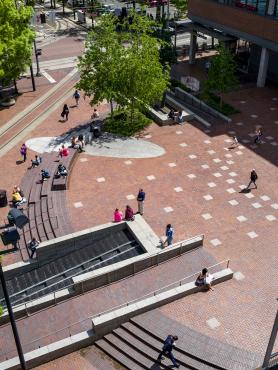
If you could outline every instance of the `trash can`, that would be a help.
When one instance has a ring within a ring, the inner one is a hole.
[[[7,206],[8,202],[7,201],[7,194],[6,190],[0,190],[0,207],[4,207]]]
[[[41,23],[46,23],[46,17],[45,13],[41,13],[40,16]]]
[[[94,127],[93,128],[93,136],[96,138],[100,137],[101,134],[100,129],[100,128],[96,126]]]

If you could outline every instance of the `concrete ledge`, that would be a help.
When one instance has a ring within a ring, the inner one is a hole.
[[[133,317],[161,306],[191,294],[201,291],[203,287],[196,287],[195,282],[191,282],[158,294],[145,299],[120,308],[115,310],[93,318],[92,323],[94,329],[97,337],[102,337]],[[213,285],[232,279],[233,275],[233,271],[229,267],[214,274]]]
[[[174,108],[179,110],[183,110],[184,113],[183,116],[184,121],[189,121],[193,119],[194,119],[195,115],[192,111],[189,110],[186,106],[179,102],[175,99],[175,94],[174,94],[171,92],[167,92],[166,94],[165,101],[167,104]]]

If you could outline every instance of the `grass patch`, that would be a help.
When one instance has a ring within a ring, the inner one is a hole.
[[[104,123],[103,130],[110,133],[122,136],[129,137],[139,133],[151,124],[152,120],[146,117],[144,114],[137,110],[135,110],[133,118],[133,122],[131,124],[131,116],[129,111],[124,110],[114,112],[113,119],[110,114]]]
[[[223,100],[222,102],[222,106],[221,107],[220,101],[220,97],[216,96],[218,95],[212,94],[211,93],[209,94],[203,95],[199,97],[198,98],[202,99],[205,103],[219,112],[223,114],[228,116],[236,113],[240,113],[240,110],[237,109],[227,103],[226,104]]]

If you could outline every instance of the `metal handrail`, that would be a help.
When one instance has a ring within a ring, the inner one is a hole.
[[[80,324],[86,321],[87,320],[91,320],[96,317],[100,317],[106,313],[119,309],[119,308],[128,306],[133,303],[137,301],[141,300],[148,296],[153,295],[153,296],[157,295],[158,292],[169,287],[170,286],[177,284],[182,285],[182,281],[183,281],[200,273],[200,271],[199,271],[182,279],[167,285],[133,300],[129,301],[125,303],[114,307],[108,310],[102,312],[98,314],[92,314],[83,319],[66,326],[58,330],[52,332],[44,336],[38,338],[30,342],[22,344],[24,345],[22,346],[26,346],[37,342],[41,340],[65,330],[69,330],[69,336],[71,336],[70,328],[74,326],[75,325]],[[226,268],[228,268],[230,263],[230,259],[226,259],[214,265],[208,267],[207,266],[208,270],[213,268],[224,263],[226,263]],[[7,354],[17,351],[14,349],[15,350],[5,351],[7,352],[0,353],[0,357],[1,355],[5,355],[7,359]]]
[[[174,282],[170,284],[166,285],[161,288],[156,289],[158,290],[153,291],[133,300],[129,301],[126,303],[113,307],[112,309],[106,310],[102,312],[92,316],[92,318],[99,317],[105,314],[123,307],[128,306],[133,303],[143,299],[151,295],[154,296],[158,294],[161,290],[164,290],[174,285],[178,285],[181,286],[183,281],[200,274],[200,270],[180,280]],[[227,262],[226,268],[228,268],[230,263],[230,259],[227,259],[209,267],[207,269],[211,269],[225,262]]]

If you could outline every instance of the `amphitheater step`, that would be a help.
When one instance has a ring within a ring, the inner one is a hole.
[[[139,347],[139,341],[144,344],[153,349],[157,353],[162,349],[163,341],[152,335],[151,335],[144,330],[130,322],[128,322],[121,325],[121,330],[125,332],[122,336],[128,339],[131,344],[135,341]],[[175,352],[178,362],[183,365],[190,369],[195,370],[211,370],[217,368],[213,365],[198,358],[188,353],[182,353],[176,349]]]

